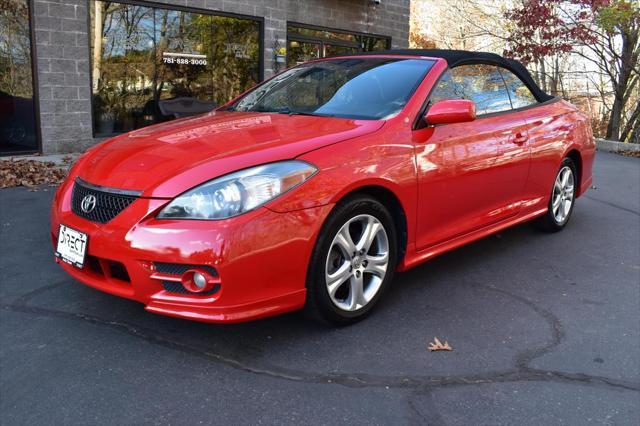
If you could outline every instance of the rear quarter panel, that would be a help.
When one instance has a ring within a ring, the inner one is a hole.
[[[531,164],[530,173],[525,191],[527,198],[539,198],[541,206],[547,204],[555,177],[561,162],[571,151],[577,151],[580,155],[578,196],[584,193],[592,183],[592,165],[595,154],[595,142],[592,135],[588,118],[573,105],[563,100],[557,100],[528,109],[524,117],[528,125],[529,143],[531,150]],[[531,206],[537,208],[540,206]]]

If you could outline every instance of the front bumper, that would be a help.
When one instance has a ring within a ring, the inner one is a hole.
[[[238,322],[251,320],[299,309],[304,305],[306,296],[305,283],[309,259],[321,226],[332,207],[328,205],[285,213],[277,213],[264,207],[231,219],[216,221],[182,220],[157,220],[154,215],[170,200],[142,198],[136,200],[110,222],[101,224],[89,221],[74,214],[71,210],[71,197],[73,181],[70,177],[56,193],[51,214],[52,243],[56,244],[59,225],[63,224],[88,235],[87,257],[101,264],[121,263],[127,271],[128,280],[119,275],[99,272],[100,268],[91,268],[88,262],[80,269],[59,261],[64,270],[80,282],[105,292],[141,302],[149,312],[206,322]],[[218,272],[221,285],[218,291],[211,295],[181,294],[165,290],[160,280],[154,278],[154,264],[158,262],[210,266]]]

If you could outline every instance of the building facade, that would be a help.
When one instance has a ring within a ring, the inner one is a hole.
[[[117,1],[85,0],[0,0],[0,90],[0,155],[35,152],[58,153],[81,151],[107,137],[222,104],[253,85],[285,68],[310,59],[356,52],[408,47],[409,0],[172,0],[152,1],[123,0]]]

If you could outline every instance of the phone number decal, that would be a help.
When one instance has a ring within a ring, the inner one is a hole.
[[[190,65],[205,66],[207,65],[207,59],[194,58],[174,57],[169,57],[165,56],[162,61],[166,64]]]

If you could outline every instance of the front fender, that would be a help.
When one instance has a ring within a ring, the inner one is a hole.
[[[286,212],[337,203],[348,194],[364,187],[381,187],[393,193],[399,201],[407,217],[408,234],[412,236],[417,199],[417,170],[415,160],[415,151],[413,145],[394,141],[410,140],[407,136],[386,136],[387,139],[373,141],[366,138],[360,138],[315,150],[297,158],[318,166],[319,172],[299,187],[266,205],[270,209],[279,212]],[[393,138],[393,142],[387,138]]]

